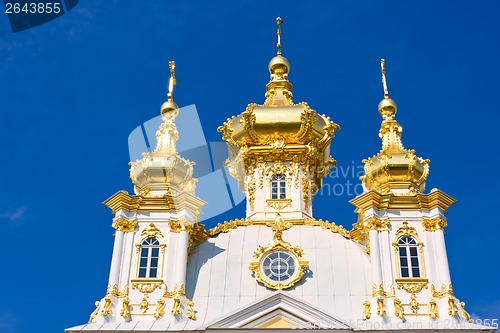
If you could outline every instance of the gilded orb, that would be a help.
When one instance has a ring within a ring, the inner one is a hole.
[[[385,118],[383,119],[393,119],[395,114],[396,114],[397,108],[395,101],[390,98],[383,98],[378,105],[378,110],[380,114]]]
[[[280,56],[276,56],[270,60],[268,67],[270,73],[272,74],[279,75],[288,74],[290,67],[290,65],[288,61],[285,57]]]
[[[163,103],[160,110],[161,110],[161,115],[170,119],[172,119],[172,120],[176,118],[179,112],[179,108],[177,104],[175,102],[171,101],[167,101]]]

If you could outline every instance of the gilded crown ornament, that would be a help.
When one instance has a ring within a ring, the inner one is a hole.
[[[160,110],[162,119],[162,123],[156,133],[157,144],[153,152],[143,152],[143,158],[130,163],[130,177],[134,185],[134,190],[136,194],[146,197],[160,197],[185,191],[194,194],[196,179],[192,177],[194,163],[182,157],[177,153],[176,144],[179,135],[175,124],[175,120],[179,112],[179,108],[173,99],[173,92],[176,84],[175,71],[175,61],[169,61],[170,76],[168,87],[167,101],[163,103]]]
[[[384,91],[384,97],[378,105],[378,110],[383,119],[379,134],[382,141],[382,150],[376,155],[363,161],[365,174],[360,178],[366,191],[374,190],[382,194],[386,194],[391,193],[397,195],[409,196],[421,193],[425,190],[425,181],[428,175],[429,169],[429,160],[415,156],[415,150],[404,148],[401,138],[402,134],[402,128],[395,119],[397,109],[395,101],[390,98],[387,85],[385,69],[385,60],[381,59],[382,82]]]

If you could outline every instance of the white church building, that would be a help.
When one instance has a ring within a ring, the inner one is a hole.
[[[330,143],[339,127],[329,116],[319,113],[304,102],[295,104],[292,98],[292,85],[288,78],[290,64],[281,53],[280,31],[281,19],[278,18],[278,53],[269,63],[270,79],[263,104],[250,103],[241,114],[229,118],[218,130],[227,143],[229,155],[226,165],[246,196],[246,217],[218,224],[208,231],[199,221],[205,201],[218,199],[197,197],[192,163],[175,150],[179,134],[174,122],[180,110],[173,99],[175,63],[170,63],[171,72],[168,99],[161,107],[162,122],[156,134],[157,144],[154,151],[144,153],[143,158],[131,163],[130,176],[134,186],[134,195],[121,190],[104,202],[115,214],[111,225],[115,230],[113,252],[106,294],[99,300],[87,323],[66,329],[66,333],[87,332],[143,332],[166,331],[232,332],[265,330],[283,332],[293,329],[321,329],[325,331],[422,331],[427,330],[480,332],[496,330],[473,323],[462,301],[454,293],[447,259],[444,230],[447,225],[446,212],[455,200],[440,190],[425,191],[425,182],[429,172],[429,161],[416,155],[415,150],[403,148],[401,126],[396,120],[396,103],[389,96],[386,82],[384,60],[381,61],[384,95],[378,106],[381,117],[381,151],[363,161],[365,174],[361,177],[364,192],[352,200],[358,218],[351,230],[313,216],[313,198],[335,161],[330,155]]]

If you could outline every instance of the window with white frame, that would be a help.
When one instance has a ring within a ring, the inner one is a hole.
[[[138,274],[138,278],[157,278],[158,274],[158,269],[160,250],[160,243],[157,237],[152,238],[146,238],[142,243],[141,242]]]
[[[271,181],[271,199],[285,199],[286,197],[286,180],[285,175],[281,174],[277,174],[272,176]]]
[[[400,276],[403,278],[417,278],[421,277],[420,265],[419,260],[419,246],[415,238],[408,236],[404,236],[398,239],[399,262],[400,266]]]

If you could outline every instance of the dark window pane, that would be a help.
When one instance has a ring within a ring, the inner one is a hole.
[[[146,268],[141,268],[139,271],[139,276],[137,277],[142,278],[146,277]]]
[[[402,247],[400,247],[399,250],[400,256],[406,256],[407,254],[406,248]]]
[[[141,257],[147,257],[148,255],[148,248],[142,248],[141,251]]]
[[[156,238],[154,238],[152,242],[152,245],[159,245],[159,240]]]
[[[150,269],[150,273],[149,277],[152,278],[156,278],[157,274],[157,270],[156,268],[152,268]]]
[[[402,268],[401,271],[401,276],[404,277],[409,277],[409,272],[408,268]]]
[[[411,259],[411,263],[412,267],[417,267],[419,266],[418,259],[419,258],[413,257]]]
[[[152,248],[152,257],[158,257],[159,252],[159,248]]]
[[[158,266],[158,258],[152,258],[151,260],[150,267],[155,268],[159,267]]]
[[[408,267],[408,263],[407,258],[402,257],[401,259],[400,257],[400,263],[401,267]]]
[[[140,261],[140,267],[146,267],[147,265],[147,258],[141,258]]]
[[[285,199],[286,197],[287,196],[283,193],[281,194],[280,195],[280,199]]]
[[[407,243],[412,244],[416,244],[416,240],[413,238],[409,238],[409,242]]]
[[[420,277],[419,269],[417,268],[413,268],[412,271],[413,277]]]
[[[410,247],[410,255],[413,256],[417,256],[417,248],[415,247]]]

